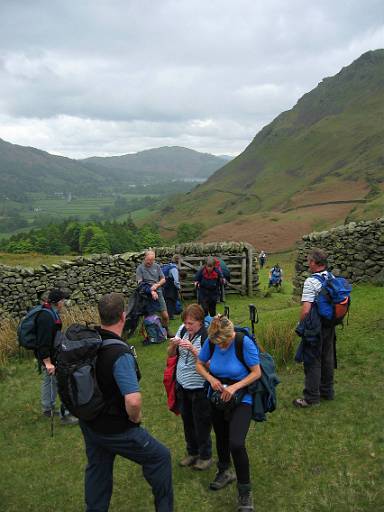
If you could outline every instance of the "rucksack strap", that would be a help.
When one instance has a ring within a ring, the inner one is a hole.
[[[332,277],[332,275],[328,270],[326,276],[322,274],[318,273],[313,273],[311,277],[315,278],[317,280],[322,284],[328,279]]]
[[[62,322],[60,317],[57,311],[56,311],[50,307],[46,307],[43,305],[41,305],[41,309],[36,312],[35,318],[34,320],[36,324],[37,318],[38,318],[42,312],[48,312],[51,316],[53,319],[55,324],[61,324]]]
[[[195,335],[194,338],[197,338],[195,337],[200,336],[201,338],[201,348],[208,336],[207,330],[203,324],[202,326],[199,330]],[[187,331],[187,330],[184,324],[181,330],[180,335],[180,336],[182,339]]]
[[[235,351],[236,355],[239,360],[246,368],[250,373],[250,369],[248,366],[245,361],[243,352],[244,338],[244,333],[241,333],[237,332],[235,338],[234,343],[235,341]]]
[[[101,348],[107,347],[115,345],[119,345],[125,347],[128,351],[135,359],[137,358],[135,348],[134,346],[131,346],[125,343],[124,341],[116,339],[107,339],[102,341]]]

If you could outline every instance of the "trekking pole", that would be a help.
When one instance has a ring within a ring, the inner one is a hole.
[[[259,318],[256,306],[254,304],[250,304],[249,307],[250,320],[251,324],[252,335],[256,334],[255,333],[254,329],[255,323],[258,323],[259,319]]]
[[[54,431],[54,405],[53,380],[54,376],[52,375],[50,375],[50,387],[51,403],[50,416],[51,432],[51,436],[53,439]]]

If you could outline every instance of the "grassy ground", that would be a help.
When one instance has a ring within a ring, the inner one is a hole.
[[[13,266],[19,265],[25,267],[37,267],[42,264],[49,265],[54,263],[58,263],[63,260],[70,260],[75,256],[64,255],[66,256],[45,255],[36,253],[16,254],[6,253],[0,252],[0,264],[6,265]]]
[[[383,471],[384,447],[383,423],[384,323],[382,319],[383,297],[382,289],[366,285],[355,286],[349,327],[338,330],[338,369],[336,373],[336,400],[308,410],[296,410],[291,406],[292,399],[301,395],[303,376],[301,367],[289,361],[279,369],[281,380],[278,390],[279,406],[264,425],[253,423],[247,439],[255,501],[258,511],[281,512],[364,512],[384,510]],[[83,495],[83,472],[85,461],[82,437],[78,427],[62,427],[56,419],[54,438],[49,435],[49,422],[39,416],[39,379],[32,360],[12,359],[3,370],[0,385],[0,419],[2,426],[0,437],[0,461],[2,469],[0,484],[0,509],[8,512],[31,511],[73,511],[82,509]],[[165,394],[162,384],[162,373],[165,361],[165,345],[144,347],[137,336],[134,341],[143,375],[141,383],[144,403],[144,426],[172,450],[174,471],[175,510],[194,512],[227,512],[235,510],[236,491],[234,485],[216,493],[208,490],[208,484],[216,472],[213,467],[206,472],[197,473],[192,470],[178,467],[177,462],[185,454],[181,420],[167,411]],[[115,467],[115,482],[111,511],[134,511],[144,512],[153,510],[151,493],[141,474],[140,468],[128,461],[117,459]],[[291,330],[298,313],[298,306],[290,299],[290,288],[287,284],[282,293],[255,296],[252,300],[258,307],[261,319],[256,331],[262,343],[266,342],[264,335],[268,326],[275,326],[283,340],[292,338]],[[246,323],[249,298],[234,297],[228,300],[233,321]],[[262,283],[266,280],[267,272],[262,270]]]

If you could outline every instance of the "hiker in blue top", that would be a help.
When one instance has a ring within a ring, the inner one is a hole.
[[[328,325],[322,320],[317,343],[312,343],[312,347],[307,344],[304,348],[306,352],[303,362],[304,362],[305,383],[303,393],[303,397],[298,398],[293,401],[293,405],[300,408],[306,408],[320,404],[320,399],[331,400],[334,398],[334,370],[336,361],[335,352],[336,334],[334,325]],[[314,305],[316,298],[322,287],[321,280],[317,278],[328,274],[327,267],[327,255],[322,249],[313,249],[308,256],[308,266],[312,275],[305,280],[301,299],[302,303],[300,317],[300,323],[302,323],[308,318]]]
[[[277,262],[271,269],[269,275],[269,280],[268,287],[273,287],[271,286],[278,287],[276,288],[281,287],[282,281],[283,271]]]
[[[233,323],[226,317],[222,315],[216,315],[213,319],[208,329],[209,340],[205,342],[198,356],[196,367],[197,372],[209,382],[208,394],[211,401],[212,422],[216,438],[216,446],[218,457],[218,469],[215,479],[210,485],[210,489],[215,490],[221,489],[236,479],[239,494],[238,501],[238,511],[254,511],[251,491],[249,461],[245,445],[245,440],[250,426],[252,411],[252,397],[247,391],[247,386],[262,376],[259,361],[259,352],[254,342],[248,337],[244,335],[243,346],[244,360],[247,367],[237,358],[235,349],[236,337]],[[229,470],[231,455],[235,466],[236,476]],[[212,354],[211,348],[214,345]]]

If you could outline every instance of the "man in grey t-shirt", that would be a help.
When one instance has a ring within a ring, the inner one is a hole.
[[[151,285],[151,295],[153,300],[158,302],[162,325],[166,328],[168,334],[169,315],[168,314],[166,305],[161,287],[165,284],[166,280],[159,264],[155,263],[155,252],[149,249],[145,254],[143,262],[137,267],[136,274],[137,283],[146,283]]]

